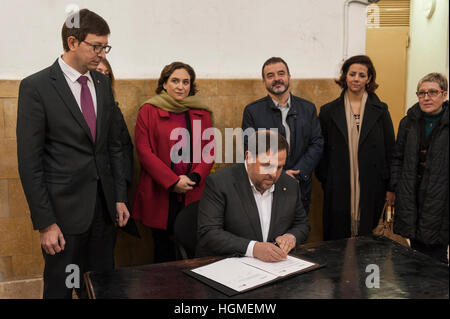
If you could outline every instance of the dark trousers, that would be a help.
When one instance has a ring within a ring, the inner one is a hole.
[[[415,240],[410,240],[411,244],[411,248],[429,256],[438,261],[448,264],[447,253],[447,246],[445,245],[428,245]]]
[[[154,262],[157,263],[167,262],[176,260],[176,247],[174,238],[173,231],[175,220],[178,214],[184,207],[184,195],[180,195],[172,192],[169,195],[169,207],[167,229],[158,229],[152,228],[152,234],[154,242]]]
[[[104,271],[114,269],[114,250],[116,234],[116,227],[108,213],[102,190],[100,184],[97,190],[97,195],[95,212],[93,220],[89,228],[85,233],[74,235],[67,235],[63,233],[64,238],[66,242],[64,250],[54,255],[49,255],[43,252],[45,262],[44,275],[44,298],[60,298],[71,299],[73,287],[67,287],[66,280],[70,277],[68,281],[70,286],[75,282],[79,280],[79,287],[76,291],[79,297],[86,297],[87,295],[83,278],[84,273],[88,271]],[[79,278],[74,278],[73,266],[67,267],[72,264],[79,268]]]

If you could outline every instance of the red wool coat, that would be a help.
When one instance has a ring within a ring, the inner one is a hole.
[[[135,144],[141,166],[140,178],[133,206],[132,217],[139,220],[146,226],[161,229],[167,229],[167,225],[169,206],[169,188],[177,182],[179,178],[171,169],[170,150],[177,140],[170,140],[170,134],[177,126],[176,122],[170,119],[170,113],[150,104],[145,104],[139,112],[135,130]],[[199,151],[203,151],[206,145],[210,146],[205,150],[208,154],[214,140],[214,135],[205,140],[201,138],[205,130],[212,127],[210,114],[207,110],[195,109],[189,109],[189,113],[192,130],[192,149],[193,161],[190,173],[198,173],[201,177],[201,183],[192,190],[187,192],[185,198],[185,205],[200,199],[204,186],[205,180],[214,164],[205,162],[205,158],[201,156],[201,162],[197,163],[195,157],[199,155]],[[196,135],[194,121],[201,124],[201,134]],[[215,152],[211,152],[212,157]]]

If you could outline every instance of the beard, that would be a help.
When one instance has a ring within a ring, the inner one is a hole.
[[[266,89],[271,93],[275,95],[281,95],[285,93],[289,88],[289,80],[286,84],[284,81],[276,81],[268,85],[266,83]],[[278,88],[276,88],[276,84],[277,85],[280,84],[282,85]]]
[[[259,191],[266,191],[269,189],[276,183],[277,179],[275,177],[274,179],[270,178],[268,179],[259,181],[255,183],[254,181],[254,184],[255,188]],[[273,183],[268,183],[271,182]]]

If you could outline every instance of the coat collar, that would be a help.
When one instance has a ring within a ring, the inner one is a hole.
[[[243,208],[243,211],[249,220],[252,227],[253,232],[256,236],[257,241],[263,241],[262,229],[257,206],[254,197],[252,193],[248,175],[246,170],[244,164],[240,163],[233,172],[234,178],[234,185],[239,195],[240,193],[239,199]]]
[[[384,108],[383,104],[375,93],[368,93],[368,96],[365,107],[363,121],[361,128],[359,143],[360,145],[365,139],[383,112]],[[340,97],[336,101],[336,105],[333,110],[332,114],[332,118],[336,124],[339,130],[342,134],[348,146],[348,138],[347,123],[345,115],[345,105],[344,98],[345,90],[342,90]]]
[[[97,113],[96,136],[97,134],[96,140],[99,140],[104,132],[104,126],[106,121],[103,119],[105,115],[104,95],[100,93],[108,91],[106,89],[107,82],[105,80],[103,75],[96,71],[90,71],[91,76],[94,83],[95,88],[96,92],[97,108]]]
[[[93,79],[89,71],[84,74],[79,73],[79,72],[69,65],[63,60],[62,56],[58,58],[58,62],[60,67],[62,71],[72,82],[76,82],[81,75],[82,77],[82,75],[87,77],[89,81],[93,82]]]
[[[441,121],[442,125],[447,125],[448,127],[449,121],[449,102],[448,100],[444,102],[444,105],[446,105],[446,108],[442,116]]]
[[[418,102],[412,106],[407,112],[407,116],[412,119],[415,120],[419,120],[422,116],[422,111],[421,111],[419,103]],[[448,101],[444,101],[443,105],[446,105],[446,109],[443,114],[441,119],[441,123],[444,125],[448,125],[449,121],[449,101],[447,100]]]
[[[375,93],[369,93],[365,108],[359,141],[359,146],[363,143],[372,129],[375,125],[379,118],[383,115],[384,107],[382,103],[379,99]]]
[[[297,101],[292,94],[293,93],[290,93],[290,97],[289,99],[290,105],[288,113],[288,116],[293,115],[297,115],[298,113],[298,105]],[[273,100],[268,94],[266,97],[266,101],[270,109],[271,109],[274,111],[279,111],[279,109],[275,104],[273,101]]]
[[[332,112],[331,117],[335,123],[339,130],[343,136],[347,145],[348,145],[348,136],[346,120],[345,113],[345,106],[344,97],[345,91],[344,89],[341,93],[340,97],[336,100],[335,101],[336,104]]]
[[[288,202],[288,198],[286,196],[286,191],[288,190],[288,186],[283,182],[283,177],[284,172],[283,172],[279,179],[275,185],[275,190],[273,194],[273,201],[272,205],[270,225],[268,235],[268,241],[274,241],[276,226],[278,223],[280,216],[286,211],[284,205]]]

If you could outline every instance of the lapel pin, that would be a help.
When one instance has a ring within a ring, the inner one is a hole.
[[[286,191],[287,190],[284,186],[283,189],[283,191]]]
[[[97,80],[97,83],[100,84],[100,82],[101,81]]]

